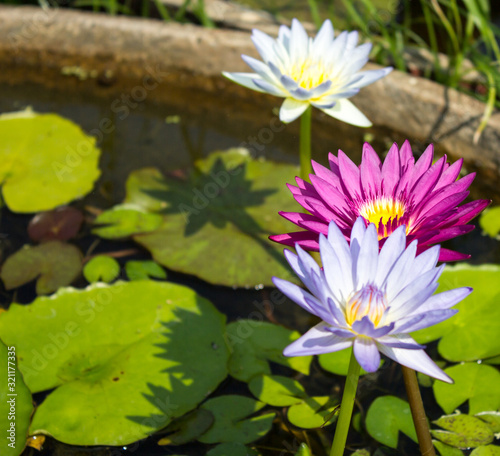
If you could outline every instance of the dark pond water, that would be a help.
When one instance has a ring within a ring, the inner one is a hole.
[[[0,87],[0,113],[31,107],[37,112],[55,112],[74,121],[88,132],[92,132],[104,117],[112,119],[114,127],[112,132],[103,136],[100,145],[103,151],[101,161],[102,175],[93,192],[84,199],[72,205],[84,209],[94,208],[105,209],[121,201],[124,196],[124,184],[129,172],[142,167],[154,166],[165,172],[190,167],[194,159],[207,155],[210,151],[248,144],[273,122],[273,113],[256,113],[252,124],[242,125],[239,115],[229,113],[219,114],[207,107],[198,110],[196,114],[180,111],[176,105],[158,105],[152,100],[139,104],[122,117],[110,108],[114,99],[94,99],[74,93],[59,93],[34,86],[12,87]],[[303,332],[313,324],[311,317],[289,301],[277,306],[269,306],[269,290],[236,290],[210,285],[193,277],[169,272],[169,280],[189,286],[213,302],[216,307],[228,316],[229,321],[258,312],[265,318]],[[401,143],[404,138],[385,130],[372,129],[365,131],[338,125],[333,121],[328,124],[328,131],[313,133],[314,158],[321,163],[326,164],[327,151],[341,149],[359,164],[362,142],[368,138],[378,152],[385,152],[393,141]],[[199,444],[187,445],[177,449],[157,447],[157,438],[151,438],[144,442],[124,448],[76,448],[63,445],[48,439],[41,455],[162,455],[174,454],[193,455],[205,455],[206,447]],[[298,163],[298,131],[296,123],[277,130],[267,144],[258,143],[252,148],[255,155],[279,161]],[[387,363],[381,370],[361,379],[358,396],[361,407],[377,394],[402,394],[402,380],[399,368],[391,363]],[[472,263],[500,262],[500,244],[477,231],[449,243],[446,247],[472,253]],[[3,259],[27,243],[26,226],[31,216],[13,214],[4,208],[1,217],[1,248]],[[302,433],[275,426],[274,431],[257,445],[265,455],[279,455],[284,448],[292,449],[298,440],[303,440]],[[308,393],[317,395],[340,391],[342,382],[340,378],[324,373],[314,361],[311,376],[302,378]],[[101,240],[93,253],[134,249],[138,252],[126,258],[148,258],[149,254],[130,242],[107,242]],[[1,289],[2,304],[6,306],[15,299],[19,302],[30,302],[34,297],[34,287],[26,286],[14,293]],[[246,384],[228,378],[219,388],[218,392],[249,394]],[[400,451],[384,454],[417,454],[417,446],[405,436],[401,436]],[[431,404],[427,411],[429,416],[438,417],[440,412],[429,389],[424,389],[424,402]],[[95,240],[87,226],[77,242],[84,253]],[[331,428],[312,432],[311,437],[316,443],[331,439]],[[273,373],[287,375],[293,374],[284,367],[274,366]],[[413,143],[421,152],[426,145]],[[35,400],[40,401],[44,395],[35,395]],[[75,286],[86,286],[83,280]],[[199,101],[186,99],[187,104]],[[435,346],[431,345],[428,350],[435,351]]]

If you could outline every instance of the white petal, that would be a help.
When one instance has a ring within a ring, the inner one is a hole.
[[[324,329],[326,322],[322,322],[312,328],[301,337],[285,348],[283,354],[286,356],[301,356],[328,353],[342,350],[351,346],[353,342],[352,339],[344,339],[339,337]]]
[[[388,67],[383,69],[377,70],[369,70],[358,74],[353,76],[363,75],[361,76],[363,77],[353,84],[348,84],[349,88],[361,88],[366,86],[384,77],[392,71],[392,67]]]
[[[378,369],[380,362],[380,356],[377,345],[375,343],[372,339],[366,338],[357,338],[355,339],[353,348],[356,359],[363,369],[368,372],[374,372]]]
[[[290,98],[286,98],[281,107],[279,115],[280,119],[283,123],[287,123],[291,122],[301,116],[310,104],[306,101],[300,101]]]
[[[254,44],[254,45],[264,61],[264,62],[273,61],[274,59],[274,54],[273,45],[275,40],[265,33],[257,29],[253,29],[251,38]]]
[[[325,109],[321,110],[328,115],[344,122],[357,126],[364,127],[368,127],[372,126],[372,124],[365,115],[348,100],[344,98],[345,99],[339,99],[336,104],[333,108]]]
[[[356,272],[356,282],[355,286],[358,290],[367,284],[372,283],[376,275],[377,271],[379,249],[378,236],[375,225],[371,223],[367,228],[360,247],[360,251],[358,257]]]
[[[279,84],[279,79],[277,79],[275,75],[269,66],[261,61],[245,55],[242,55],[242,59],[250,66],[252,70],[271,83],[276,85]]]
[[[254,80],[262,77],[254,73],[236,73],[222,72],[223,76],[238,84],[259,92],[265,92],[264,90],[255,85]]]
[[[454,289],[442,292],[432,296],[421,306],[414,312],[412,314],[416,312],[421,313],[429,311],[436,310],[448,309],[467,297],[472,291],[472,288],[466,287]]]
[[[333,296],[338,302],[342,301],[348,297],[352,290],[352,286],[348,287],[349,282],[353,283],[350,277],[344,279],[344,270],[346,276],[351,276],[350,271],[344,265],[340,263],[338,258],[333,248],[324,235],[320,234],[319,243],[320,247],[321,259],[324,271],[324,276],[327,282]]]
[[[343,277],[345,282],[344,285],[349,295],[353,290],[352,263],[351,255],[348,242],[336,224],[332,221],[329,225],[328,234],[328,240],[338,258],[339,262],[347,272]]]
[[[304,28],[301,23],[297,19],[293,19],[292,21],[290,41],[290,55],[292,64],[296,64],[299,62],[303,62],[307,58],[308,50],[309,39],[307,34]]]
[[[405,250],[406,244],[406,239],[405,226],[400,226],[388,238],[380,251],[378,267],[376,277],[374,282],[377,286],[381,287],[397,260]]]
[[[393,267],[390,274],[387,277],[386,282],[387,297],[389,302],[396,297],[404,286],[408,277],[413,277],[411,271],[415,257],[417,246],[417,241],[413,241],[406,248],[403,253],[396,262]]]
[[[330,20],[325,20],[318,33],[313,41],[313,48],[312,52],[314,57],[319,58],[323,56],[327,51],[332,44],[334,37],[334,30],[332,24]]]

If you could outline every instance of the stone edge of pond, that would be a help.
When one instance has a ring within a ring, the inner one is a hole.
[[[43,10],[35,7],[15,7],[1,6],[0,11],[0,36],[4,37],[0,42],[0,82],[13,84],[32,83],[43,85],[49,89],[79,90],[106,97],[132,90],[136,86],[150,87],[157,81],[161,83],[154,90],[154,100],[160,103],[170,99],[173,91],[187,90],[242,105],[251,104],[267,109],[277,106],[276,98],[248,90],[232,83],[221,76],[222,71],[250,71],[240,56],[245,54],[257,57],[249,32],[223,29],[208,29],[190,24],[166,23],[156,20],[107,15],[60,9]],[[483,115],[484,104],[466,95],[428,80],[394,70],[389,76],[363,89],[352,100],[377,126],[388,128],[408,137],[411,141],[434,142],[455,158],[463,156],[470,170],[481,170],[481,176],[495,180],[500,168],[500,115],[495,111],[477,145],[473,143],[473,137]],[[316,121],[323,124],[331,120],[316,111]],[[378,68],[373,63],[366,68]]]

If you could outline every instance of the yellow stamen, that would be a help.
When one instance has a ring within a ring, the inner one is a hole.
[[[299,86],[305,89],[309,90],[318,86],[322,83],[330,79],[328,73],[325,69],[321,61],[312,62],[309,58],[304,61],[294,65],[289,72],[289,76],[296,81]]]
[[[396,219],[400,219],[405,213],[405,205],[399,201],[386,197],[381,197],[377,199],[365,202],[359,211],[361,216],[362,216],[370,223],[374,223],[378,230],[380,221],[384,227],[384,232],[379,234],[379,239],[386,237],[390,234],[385,226]],[[407,226],[406,232],[409,233],[409,226]]]
[[[345,309],[345,315],[347,324],[350,326],[356,321],[360,320],[367,315],[374,325],[377,326],[380,322],[386,308],[386,301],[385,294],[380,290],[374,286],[369,285],[357,292],[347,301]]]

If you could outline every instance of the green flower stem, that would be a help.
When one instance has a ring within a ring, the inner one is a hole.
[[[353,351],[351,357],[345,384],[345,386],[334,438],[330,453],[330,456],[343,456],[351,419],[358,382],[360,371],[360,366],[354,355],[354,349]]]
[[[302,179],[307,180],[309,176],[312,172],[311,161],[311,118],[312,108],[310,104],[301,117],[300,132],[300,174]]]
[[[401,366],[403,373],[404,381],[412,415],[422,456],[435,456],[435,452],[426,416],[415,371],[405,366]]]

